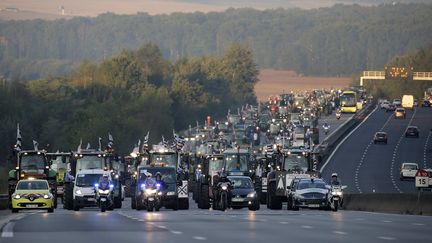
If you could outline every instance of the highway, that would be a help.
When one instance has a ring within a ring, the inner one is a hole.
[[[195,204],[191,204],[191,209],[187,211],[175,211],[163,209],[159,212],[150,213],[143,211],[130,210],[130,200],[126,199],[124,208],[110,212],[101,213],[94,209],[84,209],[78,212],[57,209],[53,214],[42,212],[22,212],[15,214],[1,212],[0,216],[5,218],[14,217],[3,228],[1,233],[0,242],[45,242],[52,240],[63,242],[188,242],[276,242],[286,239],[296,242],[368,242],[430,242],[430,230],[432,226],[432,217],[384,214],[352,211],[342,211],[336,212],[311,210],[305,209],[297,212],[284,210],[271,211],[262,206],[260,211],[252,212],[246,209],[221,211],[203,210],[197,209]]]
[[[394,119],[391,112],[388,113],[378,108],[373,111],[367,119],[352,132],[334,153],[322,171],[323,178],[329,179],[332,172],[337,172],[343,184],[348,185],[347,191],[355,193],[376,192],[393,193],[412,192],[416,191],[413,180],[399,181],[400,165],[405,162],[418,163],[420,167],[431,167],[432,151],[431,132],[432,109],[419,107],[409,111],[408,109],[406,119]],[[373,144],[373,134],[378,131],[382,131],[387,132],[389,137],[388,144]],[[415,125],[419,127],[420,131],[420,138],[405,138],[404,133],[408,125]]]

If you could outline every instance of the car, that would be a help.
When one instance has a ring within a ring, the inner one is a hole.
[[[101,169],[85,169],[79,171],[76,176],[74,183],[73,200],[73,210],[78,212],[81,208],[88,207],[96,207],[97,205],[95,194],[95,185],[104,174],[108,175],[111,181],[111,175],[105,171]]]
[[[246,176],[228,176],[228,178],[231,182],[233,187],[232,188],[232,198],[231,203],[233,208],[236,209],[247,207],[249,208],[249,210],[255,211],[260,209],[260,204],[259,199],[255,190],[254,185],[250,177]]]
[[[401,99],[394,99],[392,103],[394,105],[397,107],[401,107],[402,104]]]
[[[389,107],[390,103],[389,101],[385,100],[383,100],[380,104],[380,108],[383,109],[387,109]]]
[[[289,188],[288,194],[287,205],[287,209],[292,210],[297,210],[301,207],[302,208],[317,208],[328,209],[329,205],[327,196],[329,191],[326,187],[326,183],[322,179],[316,178],[304,178],[293,180]]]
[[[11,205],[12,213],[17,213],[23,209],[32,209],[36,210],[45,209],[50,213],[54,212],[54,197],[50,190],[49,184],[47,180],[29,178],[29,179],[22,180],[18,181],[16,186],[15,191],[11,196]]]
[[[423,100],[422,104],[420,105],[423,107],[430,107],[430,102],[427,100]]]
[[[384,143],[387,144],[388,138],[388,136],[386,132],[376,132],[374,136],[374,140],[373,138],[374,144],[380,143]]]
[[[419,136],[419,130],[417,126],[408,126],[405,132],[405,137],[414,137],[418,138]]]
[[[406,179],[407,178],[411,178],[411,179],[415,178],[417,172],[419,168],[418,164],[416,163],[403,163],[401,167],[400,174],[400,180],[402,181]]]
[[[392,112],[396,110],[396,106],[393,104],[387,104],[389,105],[385,108],[386,112]]]
[[[404,119],[406,118],[406,113],[404,108],[396,108],[396,111],[395,109],[394,114],[395,118],[399,118]]]

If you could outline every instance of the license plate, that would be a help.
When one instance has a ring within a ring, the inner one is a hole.
[[[95,198],[88,198],[87,201],[95,201]]]
[[[154,201],[154,198],[148,198],[149,201]]]
[[[308,206],[308,207],[313,208],[318,208],[321,206],[318,204],[311,204],[309,205]]]
[[[27,204],[26,207],[29,208],[36,208],[39,206],[36,204]]]
[[[107,201],[106,200],[106,198],[101,198],[100,200],[103,202]]]
[[[175,195],[175,192],[167,192],[167,195],[171,196],[169,195]]]
[[[241,202],[245,200],[242,198],[233,198],[232,201],[235,202]]]

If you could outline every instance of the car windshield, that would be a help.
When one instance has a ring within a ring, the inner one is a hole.
[[[57,156],[56,158],[52,160],[52,163],[51,168],[56,171],[63,170],[65,170],[69,167],[67,166],[69,162],[69,157],[65,156],[66,157],[61,156]]]
[[[41,154],[33,154],[31,155],[22,155],[21,160],[21,164],[20,165],[22,172],[43,174],[45,167],[45,159],[43,155]]]
[[[417,165],[405,164],[403,168],[407,170],[417,170],[418,169]]]
[[[76,180],[76,186],[81,187],[93,187],[99,180],[102,176],[102,174],[78,174]]]
[[[302,155],[293,154],[289,154],[291,155],[286,156],[284,162],[285,160],[284,166],[284,170],[287,171],[297,171],[306,172],[308,169],[308,163],[307,158]]]
[[[415,132],[417,129],[418,128],[411,127],[407,129],[407,130],[411,132]]]
[[[223,168],[223,159],[221,158],[211,158],[209,162],[209,170],[210,172],[221,171]]]
[[[300,181],[298,185],[298,190],[313,188],[325,189],[325,183],[321,181]]]
[[[164,164],[164,166],[169,167],[176,167],[177,165],[177,157],[175,153],[164,153],[162,154],[154,153],[151,155],[151,159],[150,163],[159,164]]]
[[[19,181],[17,185],[17,189],[20,190],[46,190],[48,189],[48,185],[47,182],[43,181]]]
[[[174,169],[165,168],[153,167],[147,167],[149,168],[144,168],[140,169],[140,177],[139,175],[140,181],[144,181],[147,178],[145,174],[149,172],[152,176],[152,178],[155,178],[157,172],[160,172],[162,176],[162,180],[166,183],[176,183],[176,173]]]
[[[229,177],[229,181],[230,180],[232,184],[234,189],[253,189],[253,187],[251,179],[247,177]]]
[[[104,165],[104,158],[96,155],[83,155],[83,156],[78,158],[77,161],[76,169],[77,171],[89,169],[103,169]]]
[[[354,106],[356,105],[355,94],[343,94],[340,99],[340,104],[341,102],[342,107],[347,107]]]
[[[247,171],[248,157],[248,155],[246,154],[229,154],[225,155],[225,163],[226,163],[225,167],[226,171]]]

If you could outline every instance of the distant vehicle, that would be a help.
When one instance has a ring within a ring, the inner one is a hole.
[[[405,133],[405,137],[414,137],[418,138],[419,136],[419,130],[417,126],[408,126]]]
[[[386,112],[392,112],[396,110],[396,106],[394,104],[390,103],[385,109],[386,109]]]
[[[418,107],[419,106],[418,101],[417,99],[414,99],[414,107]]]
[[[75,181],[74,182],[73,201],[73,205],[72,207],[74,211],[78,211],[82,208],[87,207],[96,207],[97,205],[95,195],[95,184],[97,184],[99,180],[104,174],[108,175],[111,180],[109,173],[101,169],[85,169],[77,172]]]
[[[228,176],[228,178],[231,182],[233,187],[232,190],[232,202],[231,204],[234,209],[239,208],[248,207],[249,210],[255,211],[260,209],[260,203],[255,190],[254,185],[250,177],[246,176]]]
[[[383,143],[387,144],[388,138],[388,136],[386,132],[376,132],[374,136],[374,144],[381,143]]]
[[[404,119],[406,118],[406,113],[404,108],[396,108],[395,112],[394,113],[395,118],[399,118]]]
[[[20,180],[17,184],[14,193],[12,194],[11,201],[12,213],[16,213],[22,209],[33,209],[38,210],[43,209],[47,209],[48,213],[54,212],[54,201],[55,195],[51,194],[49,185],[47,180],[35,179],[30,178],[28,179]]]
[[[407,178],[415,178],[415,176],[419,168],[417,163],[403,163],[401,167],[400,176],[400,180],[402,181]]]
[[[340,109],[342,113],[356,113],[357,111],[357,93],[353,91],[343,91],[341,95],[340,96]]]
[[[414,105],[414,96],[412,95],[403,95],[402,99],[401,106],[406,109],[413,109]]]
[[[380,104],[380,108],[383,109],[387,109],[389,107],[390,103],[389,101],[385,100],[383,100]]]
[[[423,100],[422,105],[420,106],[425,107],[430,107],[430,103],[429,100]]]
[[[395,105],[397,107],[401,107],[401,103],[402,105],[401,99],[394,99],[392,103],[394,104],[392,105]]]

